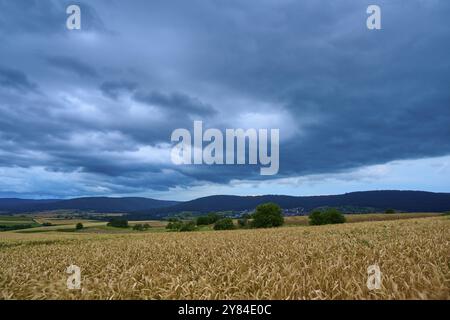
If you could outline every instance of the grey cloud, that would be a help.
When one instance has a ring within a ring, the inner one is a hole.
[[[149,92],[145,92],[139,91],[133,96],[136,100],[147,104],[160,106],[166,109],[167,111],[181,114],[183,113],[199,115],[206,116],[210,116],[216,113],[216,112],[212,106],[205,103],[196,98],[187,95],[182,93],[176,93],[167,94],[155,91]]]
[[[86,63],[79,60],[75,58],[66,56],[53,56],[47,58],[48,63],[52,66],[64,70],[69,71],[78,75],[82,77],[98,77],[97,71],[92,67]]]
[[[29,80],[26,74],[21,71],[13,69],[5,68],[0,66],[0,87],[12,88],[21,91],[34,91],[37,89],[37,85]]]
[[[103,93],[104,95],[109,97],[113,99],[117,99],[119,95],[123,92],[130,92],[134,91],[137,87],[137,83],[129,81],[121,80],[119,81],[107,81],[101,84],[100,89]]]

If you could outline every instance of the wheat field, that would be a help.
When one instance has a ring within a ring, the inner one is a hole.
[[[57,233],[31,234],[8,232],[0,233],[0,299],[7,299],[450,299],[450,219],[443,217],[433,217],[420,219],[368,222],[326,226],[302,226],[274,229],[179,233],[110,234]],[[66,268],[72,264],[80,266],[82,274],[81,290],[68,290]],[[367,287],[367,267],[376,263],[382,271],[381,289],[369,291]]]

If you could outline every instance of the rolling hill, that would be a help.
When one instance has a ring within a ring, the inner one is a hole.
[[[177,201],[168,201],[136,197],[113,198],[105,197],[84,197],[65,200],[38,200],[16,199],[0,199],[0,212],[19,213],[44,211],[59,210],[70,210],[89,211],[101,213],[110,213],[121,212],[125,213],[130,212],[140,212],[156,208],[160,208],[177,204]]]
[[[296,196],[274,195],[250,196],[215,195],[184,202],[158,200],[149,198],[129,197],[120,198],[94,197],[79,198],[64,200],[54,200],[0,199],[0,212],[7,213],[21,213],[57,210],[70,210],[87,211],[101,213],[129,213],[134,218],[142,217],[149,218],[159,218],[183,212],[191,212],[199,214],[214,211],[234,211],[251,210],[261,203],[275,202],[285,209],[301,207],[306,213],[318,207],[332,206],[337,207],[370,207],[380,211],[390,208],[406,212],[439,212],[450,211],[450,193],[437,193],[417,191],[401,191],[389,190],[387,191],[373,191],[355,192],[338,195],[312,196]]]
[[[221,195],[205,197],[181,203],[168,207],[156,209],[152,209],[150,213],[159,214],[170,214],[184,212],[198,212],[203,213],[211,211],[229,211],[252,210],[259,204],[269,202],[275,202],[285,209],[300,207],[304,208],[307,212],[319,207],[329,206],[340,207],[348,206],[361,207],[371,207],[381,211],[390,208],[402,211],[409,212],[441,212],[450,210],[450,193],[437,193],[417,191],[366,191],[364,192],[355,192],[338,195],[314,196],[294,196],[274,195],[252,196],[237,196]]]

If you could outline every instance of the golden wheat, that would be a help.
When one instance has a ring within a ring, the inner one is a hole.
[[[312,227],[298,227],[258,230],[243,230],[216,232],[118,234],[113,235],[72,233],[23,234],[8,232],[0,234],[0,298],[5,299],[434,299],[450,299],[450,293],[450,230],[450,219],[441,217],[419,219],[360,223]],[[82,272],[82,290],[68,290],[66,286],[66,267],[72,264],[78,265]],[[382,273],[382,289],[369,291],[366,285],[367,277],[367,266],[378,263]]]

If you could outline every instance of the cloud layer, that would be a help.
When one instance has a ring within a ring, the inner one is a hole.
[[[151,193],[190,188],[210,183],[225,186],[236,180],[261,181],[258,166],[174,166],[170,160],[170,133],[177,128],[192,128],[193,120],[203,120],[206,127],[227,128],[280,128],[280,171],[276,179],[338,173],[397,160],[437,157],[450,154],[450,26],[448,22],[450,3],[444,0],[378,1],[382,11],[382,31],[369,31],[366,27],[366,9],[371,1],[288,1],[199,1],[92,1],[79,3],[82,13],[82,30],[65,30],[67,1],[0,1],[0,170],[3,179],[0,196],[64,197],[97,194],[114,195]]]

